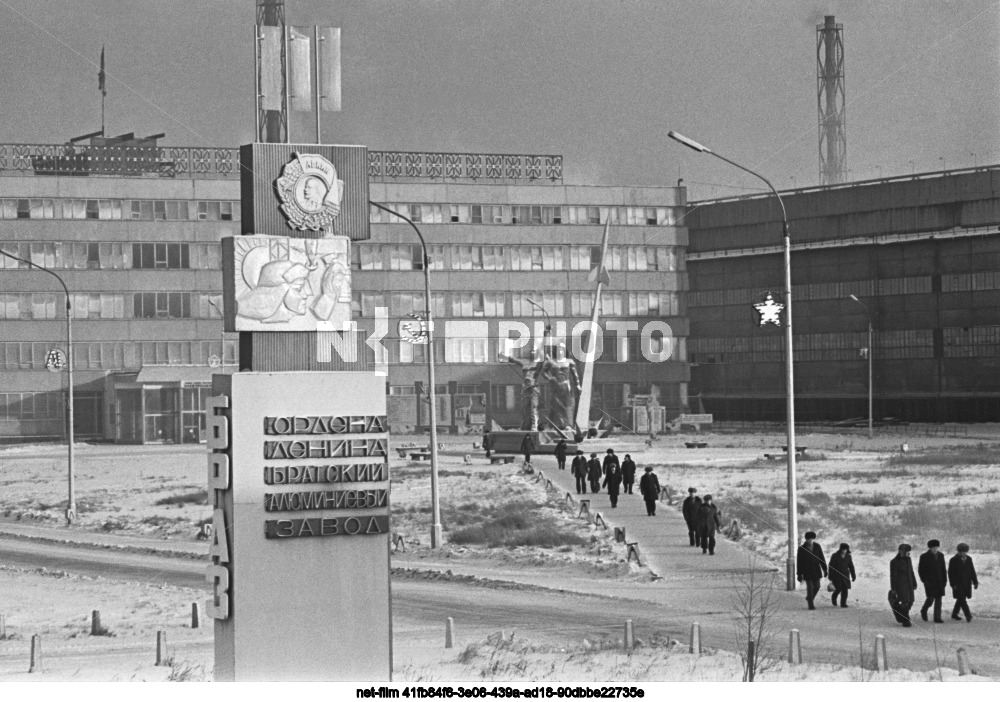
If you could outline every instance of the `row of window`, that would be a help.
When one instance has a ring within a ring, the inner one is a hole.
[[[585,245],[559,246],[436,245],[427,247],[430,270],[501,270],[520,271],[569,270],[588,271],[598,266],[601,259],[601,247]],[[609,270],[644,271],[675,271],[685,269],[684,250],[678,247],[656,246],[609,246],[604,263]],[[423,256],[421,247],[416,245],[393,245],[359,244],[352,248],[352,267],[356,270],[423,270]]]
[[[933,358],[992,357],[1000,355],[1000,325],[982,327],[881,331],[874,336],[873,358],[877,361],[904,359]],[[691,361],[699,363],[744,363],[767,362],[779,363],[784,361],[784,339],[777,335],[754,337],[699,338],[691,340]],[[856,360],[865,357],[862,351],[868,344],[866,332],[795,335],[794,341],[795,361]]]
[[[0,249],[39,266],[51,269],[109,269],[218,270],[221,266],[221,246],[216,244],[173,243],[65,242],[10,242],[0,245]],[[24,269],[31,268],[28,264],[0,255],[0,268]]]
[[[798,285],[792,287],[793,300],[847,299],[853,294],[863,301],[878,296],[930,293],[935,291],[933,287],[933,276],[906,277]],[[732,289],[689,292],[688,303],[691,308],[701,307],[751,304],[760,300],[764,294],[761,289],[736,288]],[[778,293],[783,297],[783,290],[771,290],[776,299],[780,299]],[[942,284],[945,278],[961,278],[967,276],[942,276]]]
[[[645,362],[668,350],[672,361],[685,361],[687,357],[687,344],[684,338],[665,339],[659,335],[647,337],[644,349],[642,337],[636,336],[619,337],[606,334],[598,337],[595,352],[595,362]],[[463,364],[496,364],[499,358],[510,350],[505,340],[492,337],[434,339],[436,362]],[[426,363],[427,345],[416,345],[404,342],[394,343],[386,343],[389,363]],[[527,357],[530,350],[524,346],[521,356]]]
[[[147,365],[179,364],[205,366],[213,356],[223,359],[227,363],[235,363],[238,356],[238,341],[227,339],[223,350],[222,339],[207,341],[73,342],[73,367],[79,370],[138,370]],[[64,346],[53,342],[0,342],[0,367],[4,370],[45,370],[46,356],[55,347],[64,348]]]
[[[0,219],[68,219],[169,221],[240,221],[240,202],[234,201],[140,200],[102,199],[29,198],[0,199]]]
[[[221,317],[222,297],[217,293],[191,292],[139,292],[133,293],[72,293],[71,306],[74,319],[216,319]],[[593,305],[593,292],[481,293],[480,292],[432,293],[432,313],[435,318],[482,317],[486,318],[559,316],[590,317]],[[680,314],[679,294],[671,292],[642,291],[632,292],[607,291],[602,294],[601,316],[606,317],[674,317]],[[40,320],[64,318],[64,296],[56,293],[0,293],[0,319],[17,320]],[[419,292],[375,292],[353,291],[352,310],[356,317],[375,317],[377,307],[388,307],[390,316],[401,317],[425,312],[424,294]]]
[[[63,412],[64,404],[61,392],[44,392],[40,393],[24,392],[14,392],[12,393],[0,393],[0,420],[48,420],[61,419]]]
[[[416,222],[437,223],[551,225],[568,224],[606,224],[610,218],[611,224],[630,226],[674,226],[683,216],[683,208],[634,206],[587,206],[509,205],[402,203],[385,203],[384,206]],[[373,205],[370,209],[370,223],[406,223],[402,219]]]
[[[594,291],[492,293],[455,291],[448,293],[432,293],[432,315],[436,318],[455,317],[531,317],[554,316],[589,317],[593,307]],[[677,292],[640,291],[632,292],[604,291],[601,298],[601,316],[606,317],[634,316],[672,317],[680,315],[680,298]],[[374,317],[378,307],[388,307],[390,316],[397,317],[424,313],[426,308],[424,294],[420,292],[371,292],[354,290],[352,296],[353,315],[359,317]]]
[[[208,319],[221,317],[222,296],[217,293],[150,292],[146,293],[71,293],[71,308],[74,319]],[[0,319],[17,320],[37,320],[65,318],[64,295],[55,293],[0,293]]]

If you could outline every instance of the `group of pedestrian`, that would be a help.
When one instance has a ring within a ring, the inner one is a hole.
[[[978,588],[978,581],[968,544],[959,543],[946,568],[944,555],[940,550],[940,540],[932,539],[927,542],[928,550],[920,556],[915,574],[910,556],[912,549],[909,543],[900,544],[896,555],[889,563],[890,590],[889,600],[895,619],[906,628],[912,626],[910,611],[916,600],[915,593],[918,586],[918,577],[924,588],[925,599],[920,611],[922,620],[926,622],[931,611],[934,623],[942,623],[942,599],[950,583],[955,601],[951,618],[960,621],[960,611],[970,623],[972,618],[967,600],[972,597],[972,590]],[[856,572],[848,543],[841,543],[827,565],[822,549],[813,531],[807,531],[797,553],[796,566],[798,581],[806,584],[806,601],[810,610],[816,609],[814,602],[823,578],[829,578],[834,606],[847,607],[847,596],[852,582],[856,581]]]
[[[972,616],[967,600],[972,597],[972,589],[978,589],[978,581],[972,558],[968,555],[969,547],[966,543],[958,543],[955,554],[949,561],[946,569],[944,554],[940,552],[940,541],[932,538],[927,544],[928,550],[920,556],[916,577],[910,556],[912,548],[908,543],[900,544],[896,555],[890,562],[890,601],[896,620],[905,627],[911,626],[910,611],[916,599],[917,575],[923,584],[925,599],[920,611],[922,620],[928,621],[928,612],[933,609],[934,623],[943,623],[942,612],[942,599],[950,583],[955,601],[951,616],[955,620],[960,620],[959,612],[963,614],[967,622],[971,622]]]
[[[608,448],[602,462],[596,453],[591,453],[589,459],[583,450],[577,450],[570,467],[576,483],[577,494],[586,494],[588,490],[592,493],[599,493],[602,487],[606,487],[612,508],[617,508],[619,497],[623,494],[633,494],[637,467],[630,454],[626,454],[621,462],[613,449]],[[647,507],[647,514],[655,516],[655,503],[659,496],[660,486],[651,466],[647,467],[640,481],[639,488]],[[558,443],[555,450],[558,460],[560,448]]]
[[[714,555],[716,543],[715,534],[721,530],[721,514],[719,508],[714,504],[712,495],[706,494],[704,499],[697,495],[697,489],[692,487],[687,490],[689,494],[682,504],[682,513],[687,525],[690,546],[701,547],[703,554]]]

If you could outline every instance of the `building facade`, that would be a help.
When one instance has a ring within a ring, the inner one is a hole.
[[[797,421],[828,421],[867,416],[869,352],[873,371],[874,417],[926,422],[998,420],[1000,405],[1000,169],[991,167],[783,192],[792,242],[793,324]],[[758,326],[752,306],[770,292],[779,302],[784,296],[781,214],[774,196],[693,203],[685,219],[689,232],[691,391],[718,420],[785,420],[784,329]],[[873,348],[868,348],[868,322],[872,325]]]
[[[517,365],[501,360],[503,352],[526,359],[541,341],[545,322],[572,352],[575,327],[590,318],[594,284],[587,279],[599,259],[603,225],[611,218],[607,264],[612,281],[603,294],[592,418],[635,424],[637,403],[662,408],[658,419],[680,412],[687,404],[686,229],[680,222],[685,202],[682,188],[636,188],[563,185],[561,157],[369,152],[370,198],[414,220],[428,242],[435,318],[439,423],[453,431],[478,430],[480,423],[519,424],[521,377]],[[197,442],[204,438],[203,406],[213,373],[237,371],[238,335],[222,333],[221,238],[241,233],[237,149],[166,147],[127,141],[86,146],[0,144],[0,249],[59,274],[71,292],[76,436],[122,442]],[[2,256],[0,268],[0,440],[50,439],[65,436],[66,373],[47,369],[50,352],[66,345],[65,299],[56,280],[24,263]],[[352,250],[354,316],[363,330],[383,307],[389,316],[387,388],[396,426],[425,427],[430,418],[422,402],[426,346],[400,341],[397,324],[424,312],[423,261],[413,230],[402,220],[371,207],[371,240],[355,243]],[[532,338],[521,348],[503,341],[521,323]]]

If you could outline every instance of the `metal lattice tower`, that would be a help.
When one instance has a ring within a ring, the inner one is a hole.
[[[275,143],[284,143],[287,126],[287,115],[284,109],[278,110],[261,109],[259,113],[259,133],[257,137],[260,142]],[[284,33],[285,20],[284,0],[257,0],[257,24],[263,26],[280,27]],[[284,42],[282,42],[281,65],[283,74],[283,69],[286,64],[286,58],[284,54]],[[285,105],[284,96],[280,104]]]
[[[835,16],[825,16],[823,25],[817,25],[817,71],[819,130],[819,176],[821,185],[841,183],[847,179],[846,101],[845,92],[843,25],[835,23]]]

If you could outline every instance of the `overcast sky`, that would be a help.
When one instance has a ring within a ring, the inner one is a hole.
[[[343,32],[343,112],[324,114],[324,141],[363,144],[378,150],[455,151],[563,154],[566,183],[671,185],[684,176],[692,200],[743,193],[760,185],[713,158],[688,151],[665,137],[672,128],[766,175],[781,189],[818,183],[816,26],[830,13],[844,26],[847,109],[848,164],[851,180],[1000,163],[1000,2],[993,0],[696,0],[286,0],[288,23],[340,26]],[[56,143],[101,128],[97,74],[101,45],[107,45],[107,133],[167,134],[164,144],[237,146],[253,139],[253,0],[0,0],[0,49],[6,86],[0,100],[1,142]],[[311,117],[303,114],[293,124],[293,141],[314,139]]]

